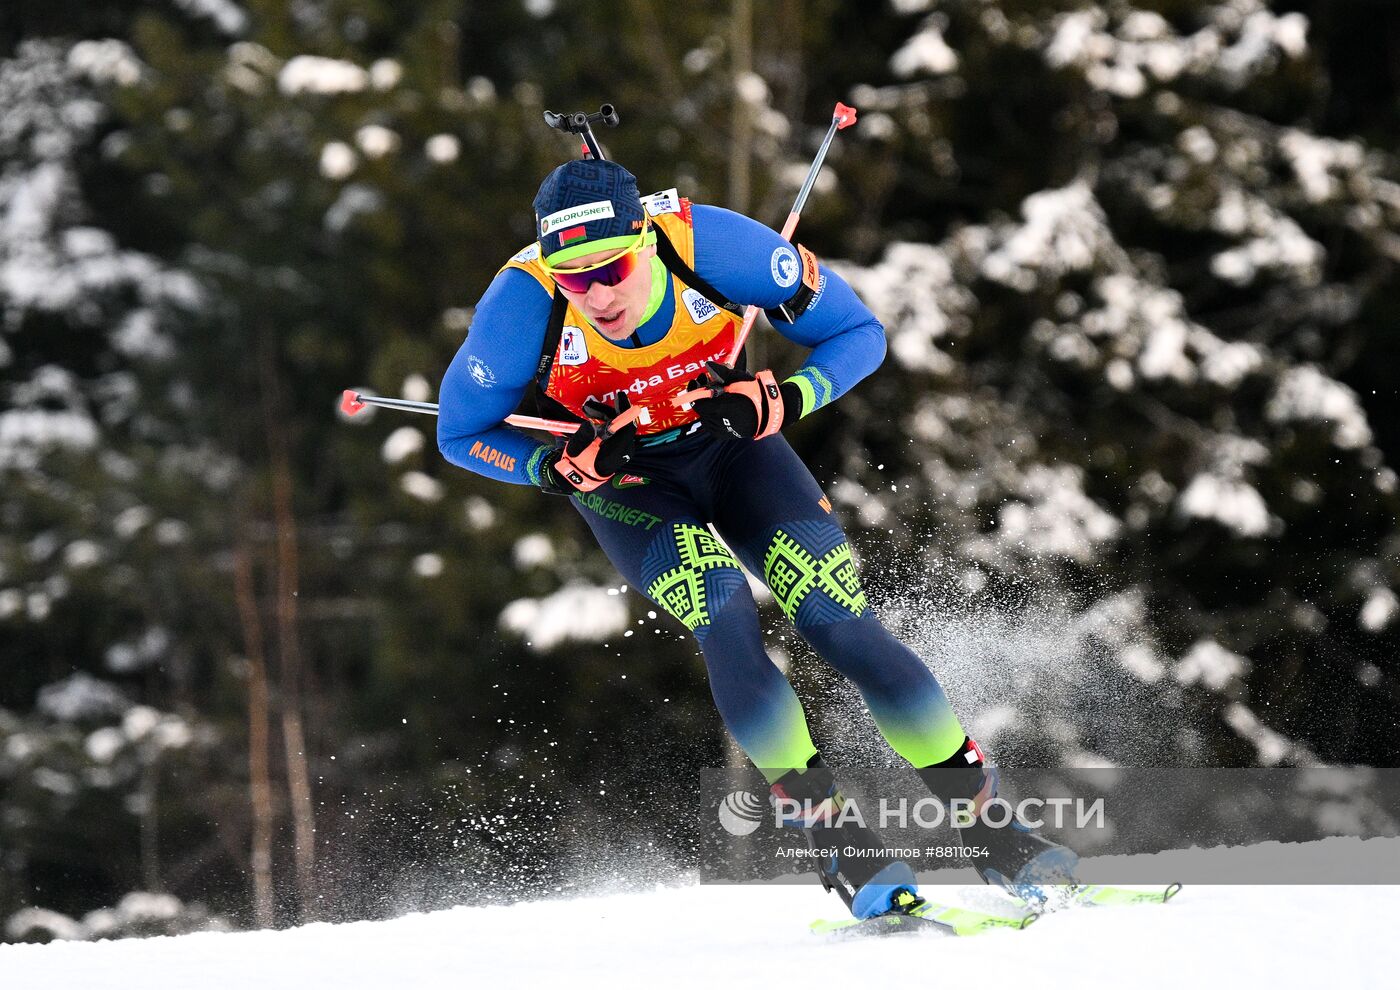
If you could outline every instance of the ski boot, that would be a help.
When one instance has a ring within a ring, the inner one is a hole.
[[[792,769],[771,786],[771,794],[785,825],[802,829],[823,887],[828,891],[835,890],[855,918],[863,920],[885,914],[911,913],[922,903],[911,866],[888,852],[877,834],[859,822],[839,820],[844,801],[829,770],[816,753],[805,769]]]
[[[960,799],[970,803],[973,813],[967,816],[953,812],[953,826],[961,845],[985,850],[985,855],[971,857],[972,864],[984,882],[996,885],[1032,905],[1043,905],[1051,895],[1047,888],[1062,886],[1072,889],[1076,884],[1072,874],[1078,862],[1077,853],[1040,835],[1014,816],[1004,827],[992,827],[978,813],[986,802],[997,796],[998,776],[996,768],[987,766],[977,743],[966,737],[962,747],[950,759],[918,771],[930,790],[945,803]]]

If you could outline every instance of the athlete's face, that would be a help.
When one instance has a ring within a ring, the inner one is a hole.
[[[651,287],[651,259],[657,250],[653,244],[639,250],[638,257],[639,263],[630,275],[614,286],[608,286],[596,281],[582,294],[559,287],[559,291],[606,337],[615,340],[625,339],[636,330],[649,300]],[[616,249],[583,255],[568,262],[569,267],[583,268],[617,255]]]

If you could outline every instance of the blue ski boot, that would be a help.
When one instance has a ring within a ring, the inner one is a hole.
[[[855,821],[840,819],[844,801],[829,770],[818,755],[814,755],[806,768],[791,770],[771,786],[771,794],[787,826],[801,828],[811,850],[820,880],[827,891],[835,890],[857,920],[893,913],[910,913],[922,903],[911,867],[890,853],[874,831]]]
[[[1077,853],[1040,835],[1029,826],[1013,817],[1004,827],[992,827],[977,813],[961,819],[955,812],[953,819],[954,830],[963,846],[984,849],[986,854],[970,859],[983,881],[999,886],[1033,906],[1043,905],[1050,896],[1048,888],[1075,885],[1073,872],[1078,863]],[[932,793],[945,803],[961,799],[977,810],[997,795],[998,779],[997,769],[986,765],[981,751],[973,740],[966,737],[962,747],[948,760],[918,771]]]

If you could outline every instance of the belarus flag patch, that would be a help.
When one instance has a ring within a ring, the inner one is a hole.
[[[561,245],[565,245],[575,240],[582,238],[585,234],[585,227],[582,225],[562,231],[559,235]]]

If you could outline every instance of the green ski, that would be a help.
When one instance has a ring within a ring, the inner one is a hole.
[[[1017,903],[1038,915],[1052,913],[1077,906],[1100,907],[1120,907],[1144,904],[1158,904],[1167,902],[1182,889],[1182,884],[1174,883],[1164,888],[1152,890],[1138,890],[1107,885],[1087,884],[1077,885],[1065,893],[1049,894],[1038,905],[1022,897],[1014,897]]]
[[[812,922],[811,929],[816,934],[850,936],[883,935],[910,932],[933,932],[944,935],[961,936],[975,935],[997,928],[1023,929],[1038,917],[1033,913],[995,914],[971,909],[924,901],[907,911],[886,914],[867,919],[820,920]]]

